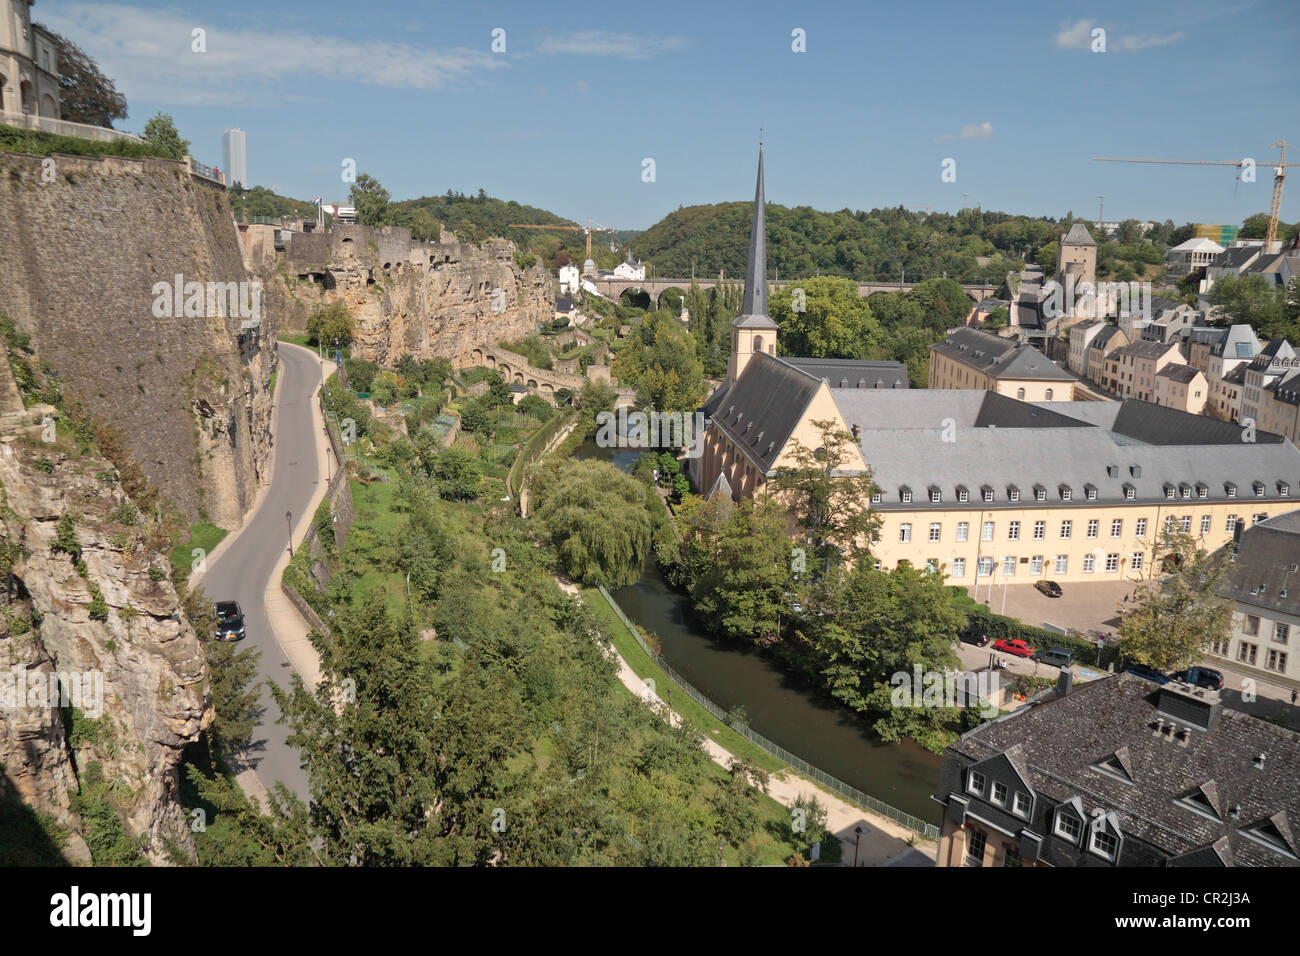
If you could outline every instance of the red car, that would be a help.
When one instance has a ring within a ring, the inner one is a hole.
[[[993,650],[1003,652],[1015,656],[1027,658],[1031,656],[1034,652],[1034,647],[1023,640],[1019,639],[1000,639],[991,646]]]

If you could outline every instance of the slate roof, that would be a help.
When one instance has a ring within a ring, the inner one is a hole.
[[[1216,709],[1208,729],[1158,732],[1174,711],[1178,684],[1163,688],[1136,676],[1124,673],[1078,685],[1064,697],[1048,694],[1038,703],[972,730],[946,749],[935,798],[946,805],[951,795],[964,793],[964,770],[974,764],[1013,755],[1035,797],[1031,820],[1022,822],[1003,812],[999,823],[1016,834],[1026,828],[1044,836],[1042,860],[1058,865],[1099,865],[1105,861],[1077,850],[1052,833],[1052,815],[1058,806],[1075,800],[1089,823],[1095,810],[1113,814],[1123,839],[1118,862],[1131,865],[1160,865],[1171,857],[1183,857],[1175,862],[1277,867],[1300,865],[1295,839],[1300,833],[1300,734],[1217,704],[1217,692],[1206,691],[1197,697]],[[1283,849],[1275,849],[1245,832],[1270,825],[1278,831]],[[1123,774],[1096,769],[1098,764],[1116,757],[1121,750]],[[973,797],[968,809],[982,817],[1000,810]],[[1189,796],[1205,809],[1192,809]]]
[[[1096,246],[1095,241],[1086,228],[1081,222],[1075,222],[1059,244],[1064,245],[1075,245]]]
[[[1170,363],[1156,373],[1156,377],[1165,378],[1181,384],[1189,384],[1200,374],[1199,370],[1189,365]]]
[[[1157,359],[1168,353],[1171,348],[1177,348],[1173,343],[1155,342],[1147,340],[1140,340],[1118,348],[1107,357],[1112,360],[1124,356],[1132,356],[1136,358]]]
[[[1213,355],[1233,359],[1251,359],[1259,349],[1259,341],[1250,325],[1240,324],[1234,324],[1226,330],[1224,336],[1213,345],[1211,351]]]
[[[1300,510],[1293,510],[1254,524],[1243,533],[1224,585],[1220,592],[1224,596],[1244,603],[1300,617],[1300,570],[1291,570],[1300,567]],[[1294,823],[1300,829],[1300,818]]]
[[[1215,257],[1210,266],[1215,268],[1240,269],[1250,263],[1260,255],[1260,249],[1256,247],[1234,247],[1226,250]]]
[[[768,314],[768,290],[766,270],[765,200],[762,145],[760,145],[750,241],[748,251],[741,314],[733,321],[732,326],[738,328],[774,330],[778,327]]]
[[[854,360],[784,357],[780,360],[827,382],[832,389],[845,388],[909,388],[909,383],[906,366],[902,363],[893,361]]]
[[[943,341],[932,344],[930,349],[996,378],[1026,379],[1060,381],[1073,381],[1074,377],[1057,366],[1036,349],[1013,340],[967,328],[958,328],[949,333]]]
[[[1295,369],[1283,375],[1264,386],[1265,390],[1271,392],[1276,400],[1287,404],[1300,406],[1300,369]]]
[[[1116,326],[1107,324],[1104,328],[1098,331],[1089,343],[1089,348],[1103,349],[1114,336],[1121,334],[1121,330]]]
[[[1233,448],[1243,444],[1241,425],[1134,399],[1127,399],[1121,403],[1111,427],[1113,432],[1127,439],[1145,444],[1159,446],[1172,445],[1191,446],[1212,445]],[[1266,432],[1256,432],[1256,444],[1276,444],[1286,441],[1282,436]]]
[[[767,473],[795,428],[800,422],[809,403],[823,383],[820,379],[766,353],[755,353],[712,415],[712,427],[718,427],[748,456],[761,473]]]

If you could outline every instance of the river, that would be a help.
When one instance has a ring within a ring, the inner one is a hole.
[[[859,716],[791,677],[759,653],[719,642],[688,627],[688,597],[668,587],[651,557],[639,582],[612,593],[628,617],[659,638],[663,658],[696,688],[726,712],[743,705],[750,728],[836,778],[891,805],[927,821],[938,822],[938,805],[930,797],[938,778],[940,757],[909,741],[882,743]],[[630,471],[640,454],[634,451],[601,449],[588,439],[573,457],[610,460],[623,471]]]

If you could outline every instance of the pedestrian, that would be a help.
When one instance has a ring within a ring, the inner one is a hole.
[[[1291,702],[1294,707],[1297,701],[1297,697],[1300,696],[1300,692],[1293,688],[1291,692]]]

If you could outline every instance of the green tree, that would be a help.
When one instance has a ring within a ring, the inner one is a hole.
[[[357,222],[363,225],[374,227],[386,224],[388,219],[390,194],[377,179],[366,173],[359,173],[349,191],[349,202],[356,210]]]
[[[181,137],[170,114],[159,112],[146,123],[143,133],[143,138],[163,150],[168,157],[177,160],[184,160],[189,151],[190,142]]]
[[[1165,530],[1158,541],[1153,567],[1159,567],[1164,577],[1151,577],[1137,588],[1136,606],[1122,617],[1119,631],[1121,652],[1126,658],[1166,671],[1195,664],[1213,642],[1227,642],[1230,636],[1232,606],[1218,594],[1230,567],[1222,552],[1212,554],[1200,549],[1190,535]]]
[[[316,640],[323,675],[314,693],[294,674],[289,692],[273,685],[272,691],[290,729],[288,743],[298,748],[310,782],[311,801],[310,818],[325,860],[340,865],[416,865],[433,862],[440,815],[445,811],[435,782],[441,775],[439,747],[433,738],[439,717],[429,668],[409,623],[392,618],[379,598],[373,597],[358,609],[346,609],[331,621],[332,638]]]
[[[615,588],[633,583],[639,576],[651,539],[652,524],[647,509],[644,485],[605,462],[590,460],[569,460],[559,465],[541,470],[532,485],[536,503],[533,516],[556,551],[565,573],[575,580]]]
[[[797,439],[793,440],[787,453],[793,464],[778,468],[774,484],[810,547],[809,564],[813,569],[830,567],[844,560],[857,561],[867,556],[879,535],[880,517],[870,510],[871,496],[878,490],[868,469],[855,474],[845,473],[861,466],[861,453],[853,436],[833,420],[816,420],[811,423],[820,432],[817,447],[809,449]]]
[[[59,72],[60,110],[61,118],[68,121],[112,128],[114,120],[124,119],[128,114],[126,98],[117,90],[112,80],[101,73],[96,62],[75,43],[39,24],[33,24],[50,35],[54,43]]]
[[[769,300],[769,313],[780,329],[778,336],[782,354],[810,357],[847,359],[879,357],[881,346],[880,330],[867,301],[858,294],[856,282],[845,279],[826,276],[801,280],[777,291]]]
[[[694,510],[684,527],[687,565],[697,570],[689,586],[698,615],[710,630],[733,639],[765,644],[779,641],[782,624],[790,604],[793,579],[790,543],[786,533],[785,514],[777,503],[767,498],[743,500],[724,517],[715,509],[705,507]]]
[[[434,457],[428,466],[429,473],[437,485],[438,493],[443,499],[462,500],[470,500],[478,496],[481,490],[482,475],[479,463],[474,455],[462,448],[451,447],[444,449]]]
[[[1227,276],[1217,280],[1207,297],[1216,310],[1211,314],[1217,322],[1224,325],[1238,323],[1250,325],[1261,338],[1268,339],[1285,337],[1295,339],[1300,333],[1295,311],[1288,304],[1289,289],[1274,288],[1260,275],[1247,275],[1237,279]]]
[[[307,321],[306,328],[309,344],[316,345],[321,343],[331,348],[337,344],[340,348],[351,344],[353,333],[353,320],[347,305],[341,300],[336,300],[325,305],[314,313]]]

